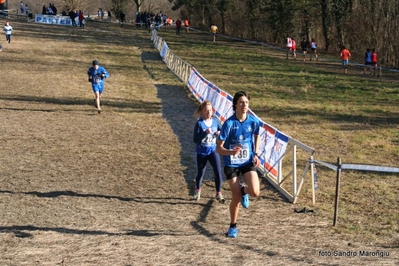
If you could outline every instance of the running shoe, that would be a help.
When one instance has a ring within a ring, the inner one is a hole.
[[[198,201],[199,199],[200,201],[201,191],[200,190],[196,190],[194,194],[193,199]]]
[[[232,228],[233,227],[229,227],[227,234],[227,237],[232,238],[236,238],[238,234],[238,229],[236,227]]]
[[[249,200],[249,196],[250,195],[246,194],[242,196],[241,199],[241,203],[242,207],[247,209],[248,207],[249,209],[249,204],[250,204]]]
[[[216,201],[217,199],[220,203],[224,204],[226,201],[223,197],[221,193],[220,193],[216,195]]]

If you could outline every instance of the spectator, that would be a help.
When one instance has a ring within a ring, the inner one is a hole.
[[[181,26],[182,24],[180,19],[178,18],[175,23],[176,25],[176,35],[180,35]]]
[[[25,13],[28,17],[29,12],[29,8],[27,3],[25,6]]]
[[[112,19],[111,11],[108,10],[107,13],[108,19],[111,23]]]
[[[82,10],[79,10],[79,14],[78,17],[79,21],[79,25],[80,27],[84,27],[84,21],[83,23],[84,18],[84,14]]]
[[[74,10],[70,10],[68,14],[72,22],[72,26],[76,26],[75,27],[77,26],[75,19],[76,17],[76,14]]]
[[[104,11],[101,7],[100,10],[101,21],[104,21]]]
[[[120,15],[121,27],[123,27],[125,19],[125,15],[121,10]]]
[[[369,70],[370,74],[372,74],[372,70],[371,65],[372,67],[372,56],[371,49],[369,48],[367,48],[365,54],[364,58],[365,62],[364,71],[364,75],[366,75],[367,69]]]
[[[22,16],[24,13],[24,9],[25,11],[23,1],[21,1],[20,4],[20,11]]]
[[[52,5],[51,3],[51,7],[50,5],[53,14],[56,15],[57,15],[57,10],[58,12],[57,7],[56,9],[54,2]]]

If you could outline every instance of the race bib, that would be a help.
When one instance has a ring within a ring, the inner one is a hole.
[[[207,146],[214,146],[216,145],[216,141],[217,139],[215,135],[213,134],[208,134],[202,141],[202,145]]]
[[[93,83],[99,84],[101,82],[101,78],[98,76],[94,76],[93,79]]]
[[[248,144],[242,144],[242,146],[239,154],[233,155],[230,156],[231,164],[242,164],[248,161],[249,160],[250,152]],[[239,145],[240,144],[235,144],[237,145],[230,145],[230,150],[233,150],[234,148],[235,147]]]

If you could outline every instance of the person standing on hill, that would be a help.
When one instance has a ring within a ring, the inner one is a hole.
[[[249,102],[250,98],[247,93],[243,91],[238,91],[233,98],[233,106],[234,114],[225,121],[220,132],[219,138],[217,142],[216,151],[223,156],[224,166],[224,172],[230,188],[232,196],[232,200],[229,207],[230,213],[230,226],[227,233],[227,237],[236,238],[238,234],[237,223],[240,201],[243,208],[249,208],[249,195],[256,197],[260,195],[260,188],[258,175],[255,169],[261,164],[258,155],[260,144],[260,135],[259,137],[260,122],[258,118],[248,113],[249,109]],[[242,175],[245,182],[246,186],[240,184],[239,176]]]
[[[91,82],[93,91],[95,95],[95,99],[94,101],[99,114],[101,113],[100,99],[102,95],[104,88],[104,80],[110,76],[110,75],[107,70],[103,67],[99,65],[98,60],[93,60],[92,65],[93,66],[88,69],[87,75],[88,73],[88,81]]]
[[[364,58],[365,62],[364,70],[364,74],[365,76],[368,68],[370,72],[371,75],[372,73],[372,68],[371,70],[372,60],[372,56],[371,49],[369,48],[367,48],[365,54]]]
[[[70,10],[68,14],[69,18],[70,17],[72,24],[72,26],[76,27],[77,26],[75,18],[76,18],[76,14],[74,10]]]
[[[211,29],[210,28],[213,38],[213,42],[217,41],[216,40],[216,38],[218,31],[218,27],[216,25],[212,24]]]
[[[176,35],[180,35],[181,27],[182,24],[180,19],[178,18],[175,23],[176,27]]]
[[[215,176],[216,199],[221,203],[225,203],[225,199],[223,197],[221,192],[222,184],[222,176],[220,155],[216,151],[216,141],[220,133],[221,125],[218,119],[213,116],[213,111],[211,102],[207,101],[203,101],[197,108],[194,114],[198,119],[195,125],[193,139],[196,144],[196,163],[197,167],[196,184],[196,189],[194,195],[194,200],[199,200],[201,196],[201,188],[206,167],[208,160],[213,169]]]
[[[23,1],[21,1],[19,7],[20,5],[20,9],[21,15],[24,15],[24,6]]]
[[[125,14],[122,12],[120,12],[119,17],[120,15],[121,27],[123,27],[125,19]]]
[[[340,54],[342,62],[342,64],[344,67],[344,73],[346,74],[348,73],[348,69],[347,67],[349,62],[349,58],[351,55],[349,50],[344,46],[342,46],[342,49]]]
[[[306,56],[309,46],[309,42],[304,36],[301,42],[301,47],[303,55],[303,61],[306,61]]]
[[[3,29],[3,32],[4,30],[6,36],[6,40],[8,43],[9,45],[11,41],[11,35],[13,30],[14,29],[10,26],[9,21],[6,21],[5,25]]]
[[[84,14],[82,10],[79,10],[78,21],[79,19],[79,25],[80,27],[84,27],[85,26],[83,22],[84,20]]]

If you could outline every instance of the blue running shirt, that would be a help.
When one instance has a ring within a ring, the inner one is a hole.
[[[254,145],[253,140],[253,135],[259,135],[259,120],[255,117],[249,114],[247,114],[246,120],[242,122],[239,121],[234,114],[230,118],[226,120],[222,127],[219,139],[225,142],[223,147],[229,150],[233,150],[234,147],[241,144],[242,146],[241,152],[237,155],[233,156],[223,156],[224,164],[226,166],[232,167],[236,168],[244,166],[252,162]]]
[[[212,117],[212,122],[211,126],[207,126],[204,121],[202,117],[197,121],[197,122],[194,129],[194,142],[197,143],[196,148],[196,152],[203,155],[208,155],[215,151],[216,149],[216,143],[217,137],[215,133],[220,130],[221,126],[219,121],[216,118]],[[205,132],[207,128],[211,128],[211,132],[212,133],[208,134]]]

